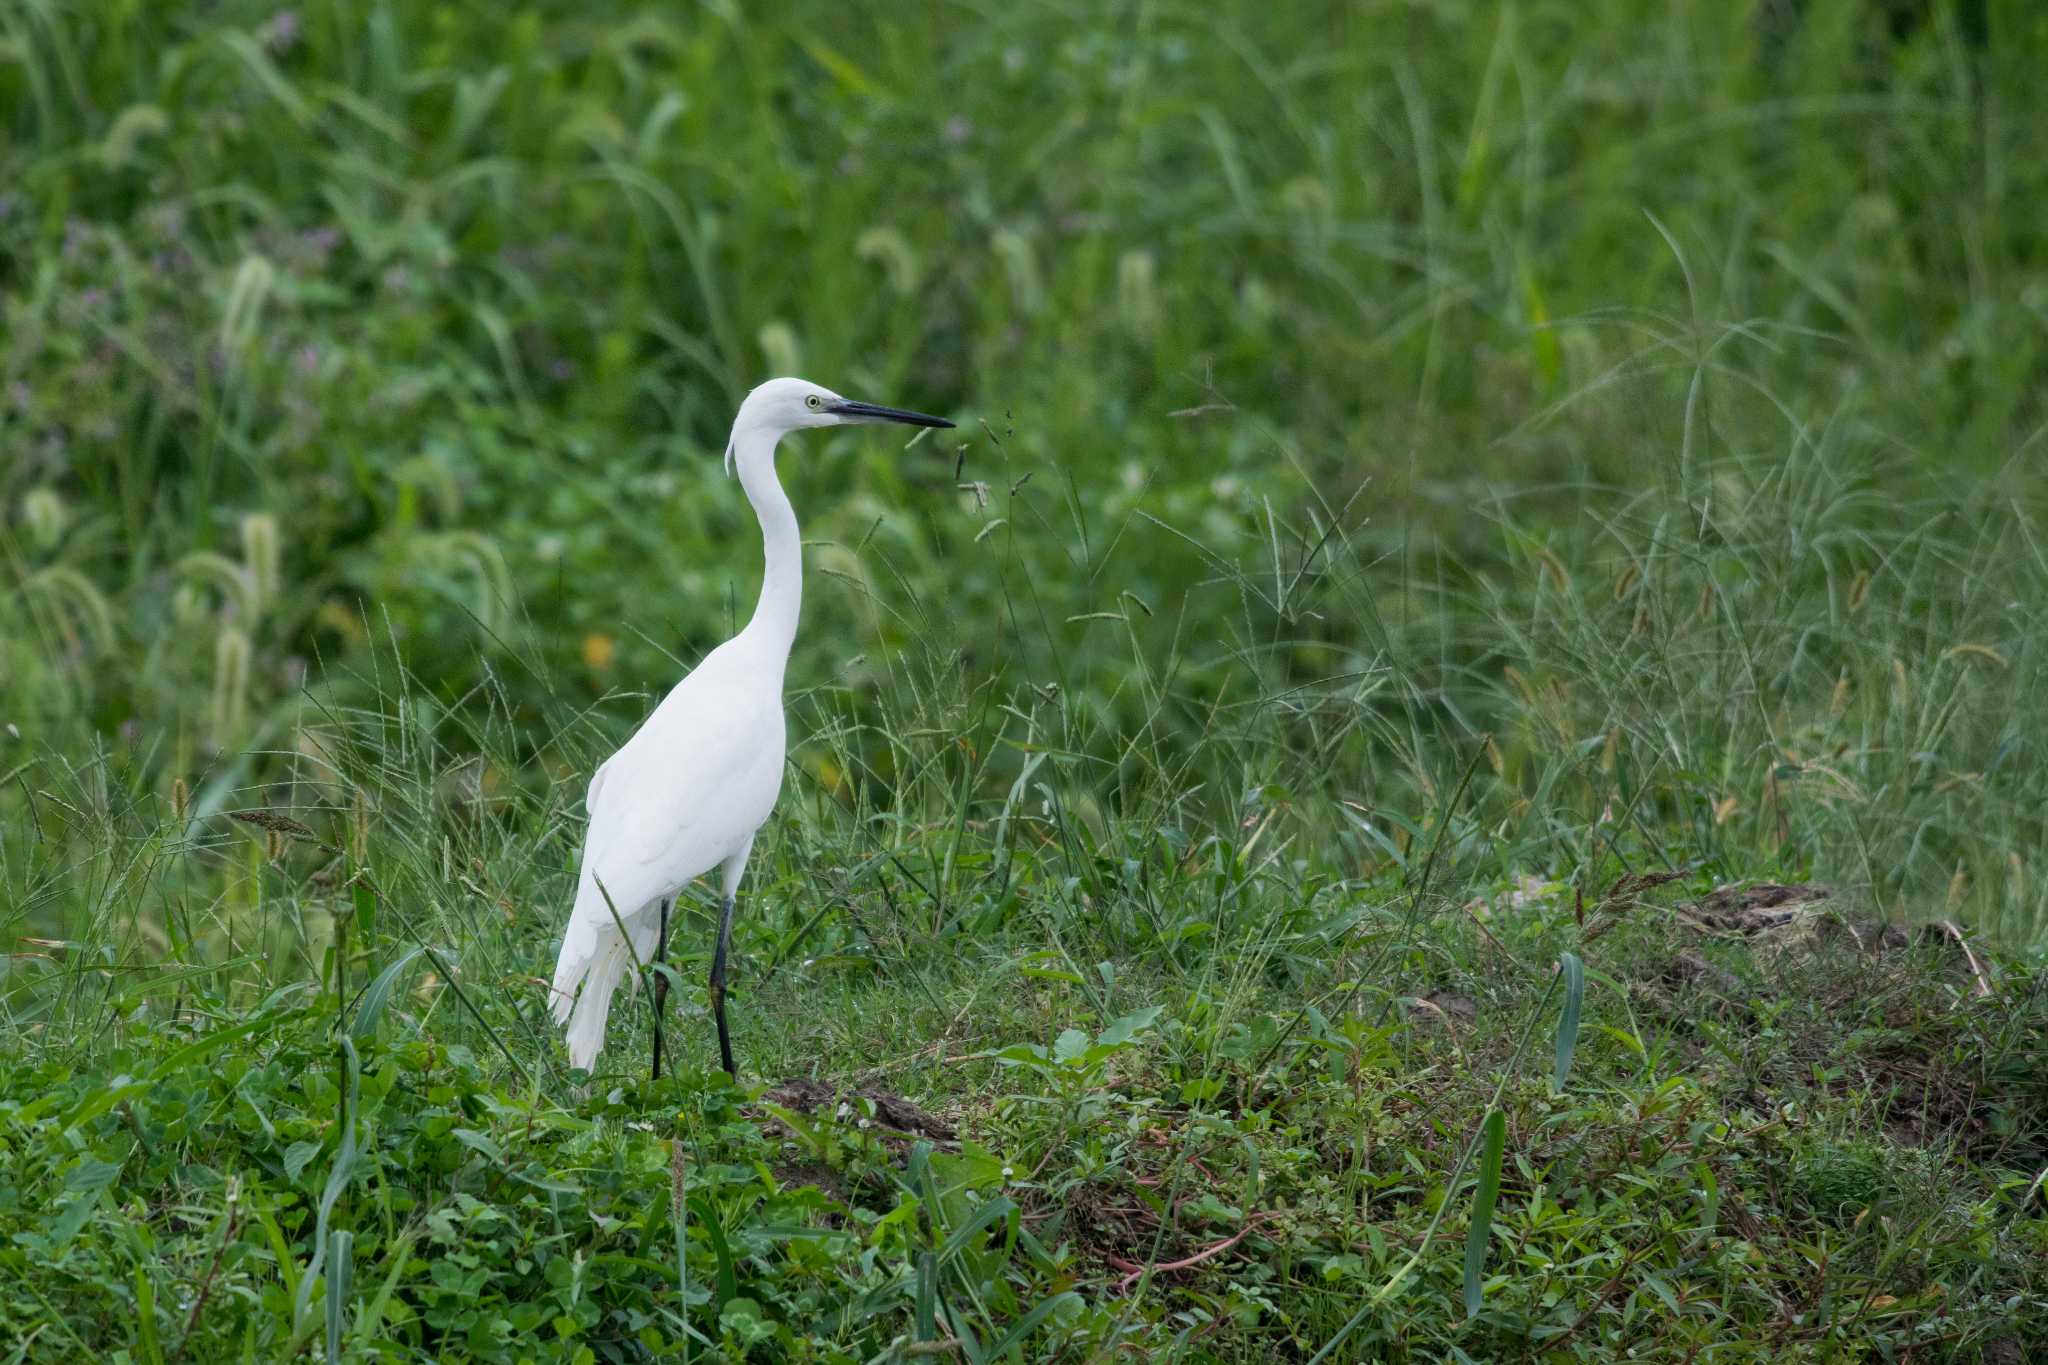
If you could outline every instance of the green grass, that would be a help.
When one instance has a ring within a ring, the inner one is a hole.
[[[924,1359],[2023,1359],[2047,1349],[2048,764],[2038,722],[2048,651],[2041,460],[2048,376],[2042,20],[1995,2],[1984,44],[1946,7],[1900,36],[1872,4],[1813,0],[1796,19],[1625,1],[1487,9],[994,5],[736,7],[22,4],[0,12],[0,1359]],[[647,992],[617,1010],[598,1077],[571,1076],[542,1007],[594,764],[749,608],[759,566],[750,512],[716,460],[738,395],[785,370],[963,420],[946,441],[814,436],[780,459],[810,541],[784,803],[757,845],[735,934],[739,1089],[708,1068],[706,900],[680,914],[675,1076],[647,1083]],[[807,1118],[756,1092],[790,1075],[910,1097],[958,1131],[958,1146],[882,1137],[860,1103]],[[1821,881],[1835,898],[1751,935],[1697,907],[1716,885]]]

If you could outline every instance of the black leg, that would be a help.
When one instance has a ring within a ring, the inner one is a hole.
[[[727,896],[722,903],[719,927],[710,974],[710,993],[723,1067],[728,1076],[736,1078],[736,1069],[730,1042],[724,1007],[725,989],[725,972],[735,901],[732,896]]]
[[[663,1022],[668,984],[667,972],[660,970],[665,964],[665,959],[670,901],[664,898],[659,904],[659,926],[655,960],[657,968],[654,991],[653,1050],[652,1079],[658,1080],[661,1075]]]

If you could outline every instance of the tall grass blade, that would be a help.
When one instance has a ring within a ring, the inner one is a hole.
[[[1464,1258],[1463,1275],[1464,1306],[1467,1317],[1476,1316],[1481,1306],[1483,1273],[1489,1245],[1492,1221],[1499,1192],[1505,1136],[1505,1114],[1496,1107],[1490,1111],[1483,1122],[1479,1171]]]
[[[326,1349],[329,1365],[337,1365],[342,1359],[342,1347],[347,1310],[352,1287],[353,1259],[353,1233],[345,1230],[336,1230],[330,1233],[325,1301]]]
[[[424,946],[416,945],[408,949],[379,973],[365,990],[358,1005],[350,1030],[351,1036],[360,1042],[374,1037],[378,1023],[389,1001],[398,978],[413,961],[424,953]]]
[[[1555,1060],[1552,1082],[1553,1092],[1562,1093],[1571,1069],[1580,1030],[1585,974],[1583,963],[1576,954],[1567,951],[1560,954],[1559,969],[1563,978],[1565,997],[1556,1033]]]

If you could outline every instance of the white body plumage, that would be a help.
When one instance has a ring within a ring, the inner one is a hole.
[[[572,1064],[588,1069],[602,1047],[611,994],[635,957],[644,963],[655,953],[659,903],[712,869],[723,869],[723,896],[735,896],[755,834],[771,813],[781,787],[786,736],[781,691],[784,657],[764,661],[758,644],[740,636],[718,647],[673,689],[633,737],[593,775],[586,802],[590,818],[577,894],[558,960],[554,989],[555,1017],[565,1025]],[[611,915],[613,908],[634,939],[628,955]]]

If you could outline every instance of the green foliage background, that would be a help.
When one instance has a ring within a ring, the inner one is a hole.
[[[1516,1007],[1618,875],[1822,878],[1882,918],[1962,921],[2024,966],[2048,927],[2043,430],[2048,421],[2047,16],[2028,3],[1060,4],[173,4],[0,2],[0,1032],[21,1045],[0,1086],[21,1176],[0,1197],[35,1253],[99,1266],[4,1309],[149,1358],[226,1272],[249,1277],[219,1349],[311,1350],[316,1281],[353,1350],[629,1355],[696,1331],[730,1351],[868,1353],[948,1329],[1093,1350],[1129,1331],[1251,1356],[1320,1346],[1412,1249],[1422,1283],[1455,1178],[1416,1195],[1406,1233],[1278,1235],[1250,1200],[1233,1210],[1269,1278],[1139,1311],[1056,1245],[990,1263],[963,1198],[1015,1183],[975,1157],[925,1189],[901,1160],[829,1131],[803,1140],[926,1209],[805,1244],[784,1287],[664,1302],[624,1260],[588,1299],[539,1225],[648,1209],[666,1157],[629,1125],[685,1107],[736,1238],[813,1217],[814,1188],[735,1172],[773,1146],[703,1074],[579,1115],[538,1011],[594,761],[749,610],[759,564],[752,514],[718,462],[737,400],[776,372],[959,419],[943,441],[852,431],[791,440],[779,459],[810,541],[785,807],[759,847],[739,946],[761,1074],[903,1062],[912,1038],[998,1046],[1169,1008],[1134,1085],[1198,1110],[1230,1083],[1229,1141],[1337,1208],[1375,1188],[1369,1140],[1333,1195],[1318,1142],[1259,1106],[1260,1079],[1302,1029],[1330,1054],[1330,1123],[1394,1124],[1358,1078],[1427,1082],[1352,1005],[1476,972]],[[1730,1154],[1707,1177],[1768,1184],[1787,1239],[1833,1262],[1794,1188],[1863,1191],[1882,1162],[1824,1080],[1819,1148],[1739,1122],[1769,1067],[1834,1066],[1773,1025],[1723,1075],[1670,1092],[1637,1020],[1595,980],[1607,1107],[1539,1121],[1540,1096],[1482,1087],[1528,1040],[1489,1012],[1447,1123],[1515,1111],[1503,1202],[1525,1212],[1524,1304],[1465,1322],[1417,1308],[1373,1340],[1390,1353],[1649,1340],[1678,1353],[1725,1328],[1678,1305],[1663,1326],[1592,1324],[1645,1266],[1701,1293],[1754,1273],[1746,1251],[1666,1264],[1669,1229],[1624,1207],[1585,1215],[1612,1255],[1558,1289],[1527,1124],[1627,1124]],[[1975,1267],[1981,1305],[2040,1288],[2011,1258],[2006,1169],[2038,1156],[2039,1100],[2012,1068],[2039,1031],[2019,985],[2002,1024],[1940,1025],[1930,1049],[1998,1097],[1964,1191],[1927,1172],[1915,1206],[1971,1215],[1849,1234],[1872,1278],[1938,1244]],[[1126,1159],[1110,1071],[1009,1060],[919,1076],[1028,1148],[1060,1202]],[[1735,1313],[1843,1352],[1996,1338],[1993,1309],[1816,1319],[1789,1286],[1807,1260],[1776,1246],[1788,1283]],[[171,1188],[215,1220],[159,1277],[109,1227]],[[462,1242],[455,1216],[489,1225],[502,1277],[415,1294],[413,1248]],[[192,1019],[255,1029],[270,1051],[164,1087],[182,1065]],[[321,1277],[330,1233],[363,1238],[356,1298]],[[189,1122],[253,1086],[291,1122]],[[1658,1153],[1617,1156],[1669,1201],[1697,1172]],[[350,1194],[385,1124],[382,1234]],[[238,1200],[244,1172],[284,1193],[265,1228]],[[1029,1073],[1056,1121],[1019,1119],[1009,1078]],[[1408,1161],[1440,1178],[1455,1157],[1409,1132]],[[457,1301],[550,1302],[530,1323]],[[298,822],[252,832],[223,818],[255,808]],[[671,1232],[649,1211],[627,1261]]]
[[[1683,735],[1649,800],[1676,819],[1734,797],[1757,836],[1771,820],[1770,772],[1816,760],[1834,737],[1797,733],[1844,675],[1859,709],[1897,660],[1903,698],[1957,695],[1953,719],[1908,721],[1933,769],[1913,776],[1868,752],[1845,776],[1859,792],[1966,776],[1973,798],[2009,805],[2029,736],[1993,711],[2030,688],[1961,687],[1944,670],[2022,674],[2039,662],[2038,452],[2048,292],[2039,250],[2038,17],[2001,8],[1998,43],[1971,46],[1951,15],[1906,32],[1849,3],[1789,11],[1516,5],[1496,11],[1029,6],[477,12],[461,6],[20,6],[6,28],[5,373],[12,710],[34,753],[104,735],[133,783],[196,775],[249,748],[292,748],[305,693],[365,701],[368,652],[394,647],[427,695],[449,705],[492,676],[529,753],[555,744],[563,713],[595,706],[612,735],[745,612],[756,572],[747,508],[713,463],[737,398],[778,370],[966,418],[964,439],[903,452],[855,435],[805,443],[783,461],[815,544],[809,618],[793,678],[846,683],[833,704],[867,717],[885,661],[920,639],[1000,694],[1058,682],[1072,742],[1103,755],[1148,722],[1184,746],[1239,665],[1277,695],[1367,675],[1427,713],[1406,754],[1347,750],[1353,796],[1400,762],[1508,725],[1502,667],[1559,692],[1561,740],[1625,729],[1652,754],[1683,677],[1628,709],[1614,692],[1651,645],[1670,664],[1675,599],[1622,642],[1554,639],[1540,581],[1585,599],[1726,591],[1708,669],[1737,660],[1760,712]],[[1951,834],[1925,867],[1878,867],[1820,813],[1770,832],[1890,897],[1945,886],[1959,861],[1988,885],[2004,855]],[[1137,654],[1175,685],[1149,703],[1130,682]],[[277,521],[277,544],[244,545],[250,516]],[[1338,578],[1318,610],[1287,595]],[[1213,592],[1220,563],[1255,576]]]

